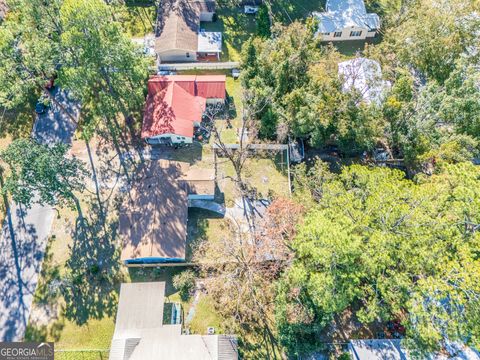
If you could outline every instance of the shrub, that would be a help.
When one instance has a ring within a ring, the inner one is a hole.
[[[192,294],[195,286],[195,273],[191,270],[187,270],[178,274],[173,277],[173,284],[176,289],[180,292],[180,296],[183,301],[187,301]]]
[[[261,5],[257,14],[257,32],[258,36],[265,38],[269,38],[271,36],[270,21],[268,10],[268,8],[264,5]]]

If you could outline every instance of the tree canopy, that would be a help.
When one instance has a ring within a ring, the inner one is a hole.
[[[7,149],[0,153],[0,159],[8,166],[7,174],[2,191],[11,196],[15,201],[28,207],[35,202],[50,206],[67,205],[73,206],[76,198],[75,192],[84,190],[87,172],[82,161],[75,158],[67,156],[68,146],[63,144],[58,144],[51,147],[40,144],[30,139],[19,139],[12,142]]]
[[[125,117],[141,109],[145,81],[147,76],[147,60],[125,34],[119,22],[115,20],[115,8],[99,0],[85,0],[81,1],[59,0],[39,1],[11,0],[9,15],[0,27],[0,106],[10,109],[26,103],[33,107],[33,100],[42,93],[56,101],[44,87],[54,76],[57,84],[80,100],[82,104],[82,116],[84,132],[89,133],[96,129],[99,121],[112,121],[120,112]]]
[[[391,90],[385,89],[383,96],[378,103],[364,101],[358,91],[345,91],[342,78],[338,71],[338,63],[351,57],[340,54],[333,46],[321,42],[314,36],[316,25],[310,18],[304,25],[295,22],[288,26],[274,25],[271,38],[257,38],[246,43],[243,50],[243,84],[251,94],[250,106],[254,108],[260,137],[271,140],[285,141],[288,136],[306,138],[313,147],[335,144],[348,156],[353,156],[382,147],[395,158],[404,159],[407,167],[414,173],[425,170],[439,159],[449,162],[472,159],[478,153],[479,85],[478,75],[480,40],[478,31],[480,6],[478,2],[457,0],[443,1],[418,0],[399,6],[392,6],[387,15],[382,41],[376,45],[367,45],[361,55],[379,62],[383,71],[382,77],[391,83]],[[453,156],[452,148],[458,149],[462,156]]]
[[[479,181],[480,171],[473,164],[463,163],[456,165],[445,165],[442,172],[429,177],[418,177],[415,181],[407,180],[402,172],[383,168],[371,168],[355,165],[344,169],[340,175],[324,177],[323,181],[305,185],[310,193],[315,194],[317,205],[310,210],[292,245],[296,256],[293,264],[285,273],[279,285],[276,312],[281,341],[295,354],[304,351],[319,339],[319,333],[331,323],[335,316],[351,310],[366,325],[376,322],[400,321],[406,328],[407,338],[417,351],[436,351],[447,339],[463,341],[476,346],[480,345],[480,264],[479,260],[480,242],[479,230],[480,218],[477,210],[480,203]]]

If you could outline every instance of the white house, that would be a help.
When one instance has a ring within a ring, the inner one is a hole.
[[[160,360],[164,359],[187,360],[238,360],[238,349],[237,338],[233,335],[200,335],[196,334],[188,335],[182,333],[181,312],[179,304],[165,303],[165,294],[166,286],[165,282],[139,282],[121,284],[114,334],[111,342],[109,360]]]
[[[323,41],[365,40],[367,38],[371,38],[375,36],[380,27],[380,20],[378,15],[374,13],[367,13],[363,0],[327,0],[326,5],[326,12],[315,12],[311,15],[318,19],[318,25],[317,36],[321,36]]]
[[[348,345],[348,352],[353,360],[408,360],[412,358],[407,350],[402,345],[400,339],[372,339],[368,340],[351,340]],[[452,342],[445,346],[443,353],[434,353],[426,356],[425,360],[480,360],[480,355],[476,350],[462,344]]]
[[[359,92],[366,103],[375,103],[379,104],[383,99],[386,92],[390,89],[391,85],[389,81],[383,80],[380,64],[373,60],[359,57],[354,59],[342,62],[338,64],[339,75],[343,82],[343,91],[347,92],[353,89]]]

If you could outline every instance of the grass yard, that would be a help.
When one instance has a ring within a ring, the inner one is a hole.
[[[284,156],[283,161],[280,155],[273,156],[265,158],[255,157],[251,157],[246,161],[244,171],[244,177],[251,185],[257,189],[260,198],[269,198],[273,196],[289,196],[286,160]],[[224,158],[218,158],[218,170],[217,179],[220,190],[224,193],[225,199],[225,206],[229,207],[233,206],[235,199],[239,197],[236,187],[232,180],[227,177],[234,176],[234,169],[230,162]]]
[[[272,10],[274,14],[276,20],[288,24],[296,20],[303,21],[314,11],[323,11],[326,1],[324,0],[279,0],[272,3]]]
[[[222,324],[222,320],[219,315],[215,312],[214,307],[214,301],[210,296],[206,295],[202,295],[197,305],[196,306],[195,315],[189,325],[191,333],[196,334],[207,334],[207,327],[214,327],[216,333],[223,333]]]
[[[74,324],[74,323],[67,321],[65,323],[59,339],[55,343],[56,349],[108,349],[114,332],[115,323],[113,318],[105,318],[101,320],[90,320],[86,325],[80,326]]]
[[[6,149],[12,141],[12,138],[8,135],[0,139],[0,151],[2,151]],[[0,201],[0,223],[1,221],[2,225],[6,215],[6,210],[5,205],[3,201]]]
[[[198,243],[203,240],[214,241],[218,241],[226,232],[226,226],[227,228],[226,220],[220,218],[205,210],[197,209],[189,209],[187,231],[187,259],[191,259],[192,253]]]
[[[256,31],[256,22],[254,16],[244,14],[243,7],[217,4],[217,8],[216,12],[218,16],[217,21],[209,23],[201,23],[201,28],[207,31],[222,32],[223,40],[223,51],[221,55],[221,61],[239,61],[242,44],[252,35],[254,35]]]

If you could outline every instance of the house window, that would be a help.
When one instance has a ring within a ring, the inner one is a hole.
[[[350,33],[350,37],[357,37],[361,36],[362,32],[363,31],[351,31]]]
[[[190,57],[190,53],[188,51],[186,54],[187,59],[188,58]]]
[[[342,32],[335,32],[334,35],[334,37],[341,37],[342,36]]]
[[[325,32],[321,34],[324,36],[328,36],[331,34],[329,32]]]

